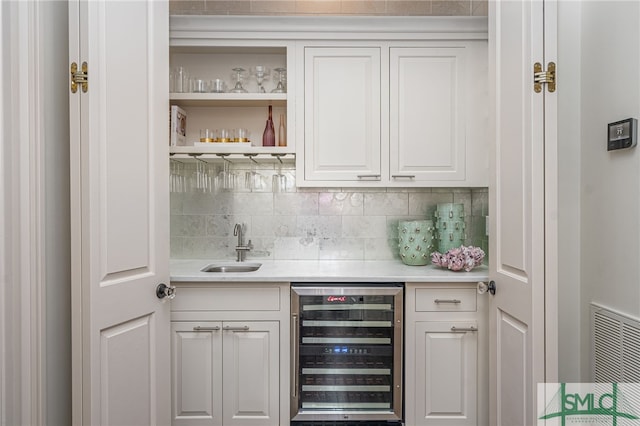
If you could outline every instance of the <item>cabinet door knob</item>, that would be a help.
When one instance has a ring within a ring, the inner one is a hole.
[[[477,287],[477,291],[479,294],[483,294],[487,292],[488,292],[492,295],[495,295],[496,289],[496,285],[494,281],[489,281],[491,282],[487,283],[480,281],[482,282],[478,282]]]
[[[166,299],[171,299],[175,298],[176,290],[175,286],[168,286],[163,283],[161,283],[157,286],[156,291],[156,295],[159,299],[168,298]]]

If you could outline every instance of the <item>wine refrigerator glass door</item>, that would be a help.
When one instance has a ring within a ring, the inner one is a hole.
[[[402,409],[403,287],[399,285],[369,286],[328,285],[322,286],[293,285],[292,293],[292,420],[402,420]]]

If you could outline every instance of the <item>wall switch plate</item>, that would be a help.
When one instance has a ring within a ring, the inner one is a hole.
[[[633,118],[628,119],[608,124],[608,131],[607,150],[609,151],[633,147],[637,142],[637,120]]]

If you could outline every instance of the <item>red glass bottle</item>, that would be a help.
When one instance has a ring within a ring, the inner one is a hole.
[[[272,107],[273,106],[269,105],[269,111],[265,129],[263,135],[262,146],[275,146],[275,132],[272,117]]]

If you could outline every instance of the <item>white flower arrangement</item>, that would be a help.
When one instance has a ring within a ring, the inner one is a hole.
[[[463,270],[467,272],[471,271],[475,267],[482,264],[485,254],[483,250],[478,247],[461,245],[462,246],[448,250],[446,253],[442,254],[438,252],[433,252],[431,255],[431,260],[432,264],[454,271],[459,271]]]

